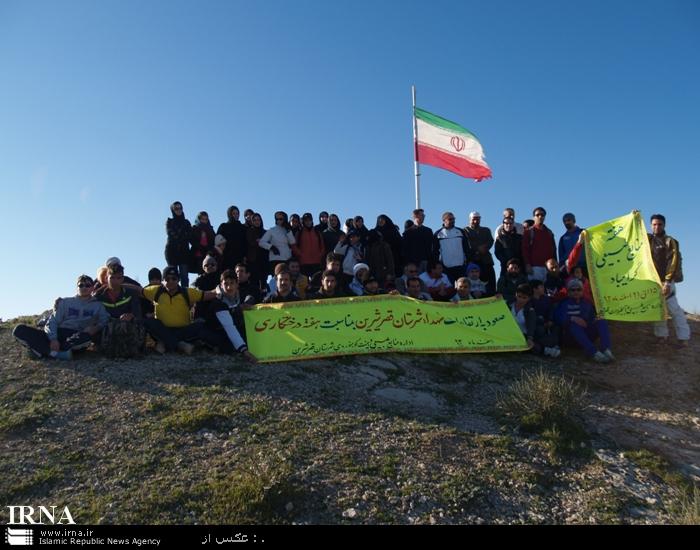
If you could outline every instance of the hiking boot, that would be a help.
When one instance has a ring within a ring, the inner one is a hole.
[[[560,346],[555,346],[551,348],[551,357],[556,358],[560,356],[561,355],[561,351],[559,347]]]
[[[544,355],[548,357],[553,357],[552,352],[552,348],[548,347],[544,347],[543,351],[543,355]]]
[[[608,363],[610,360],[607,355],[599,351],[597,351],[594,355],[593,357],[594,361],[601,363]]]
[[[72,352],[71,350],[67,350],[65,351],[51,352],[51,357],[58,360],[72,360]]]
[[[614,361],[615,359],[615,358],[611,350],[611,349],[607,348],[603,353],[609,360],[610,361]]]
[[[187,342],[181,341],[177,343],[177,349],[183,353],[187,355],[191,355],[193,353],[194,349],[194,345],[191,344]]]
[[[157,342],[154,349],[158,354],[162,355],[166,353],[166,348],[164,343],[160,341],[157,341]]]
[[[689,340],[678,340],[675,345],[674,347],[679,350],[686,349],[689,347]]]

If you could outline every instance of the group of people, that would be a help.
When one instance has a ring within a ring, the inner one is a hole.
[[[517,223],[513,208],[504,209],[502,223],[494,231],[481,225],[481,214],[472,211],[467,228],[456,227],[454,213],[444,212],[440,229],[434,230],[424,225],[425,211],[416,208],[402,231],[383,213],[372,230],[367,228],[361,215],[347,219],[342,229],[338,215],[321,212],[316,225],[311,213],[289,215],[281,210],[275,213],[275,226],[265,230],[261,214],[246,209],[242,223],[237,206],[227,208],[228,220],[214,231],[207,212],[200,212],[194,226],[186,219],[181,202],[171,204],[172,215],[166,222],[165,269],[151,268],[146,287],[126,276],[119,258],[109,258],[94,279],[84,274],[77,279],[77,296],[59,299],[41,328],[18,324],[13,335],[35,357],[71,358],[73,352],[95,344],[114,351],[114,345],[132,355],[143,350],[146,333],[154,339],[156,351],[193,353],[193,342],[201,342],[223,353],[241,353],[251,362],[257,361],[247,348],[242,311],[256,304],[375,295],[385,293],[401,294],[415,299],[454,302],[497,296],[505,301],[533,352],[557,358],[564,342],[580,346],[593,360],[605,363],[614,360],[607,323],[596,316],[589,282],[581,230],[571,212],[562,217],[565,230],[557,244],[552,230],[545,224],[546,210],[540,206],[533,210],[533,218]],[[682,280],[678,242],[665,233],[665,217],[656,213],[651,219],[650,245],[680,347],[691,338],[687,320],[677,301],[675,284]],[[654,325],[659,343],[666,343],[669,335],[666,321]],[[197,274],[191,287],[189,281],[190,274]],[[496,260],[500,268],[496,278]]]

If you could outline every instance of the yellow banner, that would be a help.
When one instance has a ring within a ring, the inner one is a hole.
[[[625,321],[662,321],[665,317],[665,301],[661,292],[661,284],[652,259],[651,252],[645,227],[639,211],[634,211],[628,215],[617,218],[587,229],[584,237],[585,241],[586,259],[597,313],[601,318]]]
[[[521,351],[528,349],[524,337],[503,300],[494,298],[463,302],[458,304],[420,301],[403,296],[385,295],[372,297],[357,297],[260,305],[244,313],[248,345],[251,352],[262,362],[266,362],[346,355],[391,352],[452,353]]]

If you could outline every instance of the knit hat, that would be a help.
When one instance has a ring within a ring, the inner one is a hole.
[[[353,274],[356,276],[358,272],[362,269],[369,271],[369,267],[367,264],[363,263],[357,263],[353,268]]]
[[[214,242],[215,246],[218,246],[227,242],[226,238],[222,235],[218,234],[215,237]]]
[[[567,286],[567,290],[572,290],[570,289],[577,288],[582,289],[583,285],[581,281],[577,278],[573,278],[568,281]]]
[[[162,278],[165,279],[169,276],[174,276],[179,278],[179,274],[177,268],[173,266],[166,266],[162,271]]]
[[[466,270],[467,272],[468,273],[473,270],[479,271],[480,273],[480,266],[475,263],[469,263],[467,266]]]
[[[120,259],[117,257],[111,257],[106,260],[104,265],[107,267],[111,265],[122,265]]]
[[[215,266],[219,265],[216,259],[216,258],[210,255],[208,255],[204,258],[202,266],[205,266],[209,264],[213,264]]]
[[[469,217],[470,219],[475,218],[481,218],[481,214],[477,211],[472,211],[471,213],[470,211]]]

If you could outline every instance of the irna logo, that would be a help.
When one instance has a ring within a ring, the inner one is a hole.
[[[75,524],[75,523],[67,506],[57,510],[56,506],[45,507],[40,505],[36,511],[32,506],[8,506],[10,513],[9,525],[22,524],[37,524],[41,525],[50,524]]]

